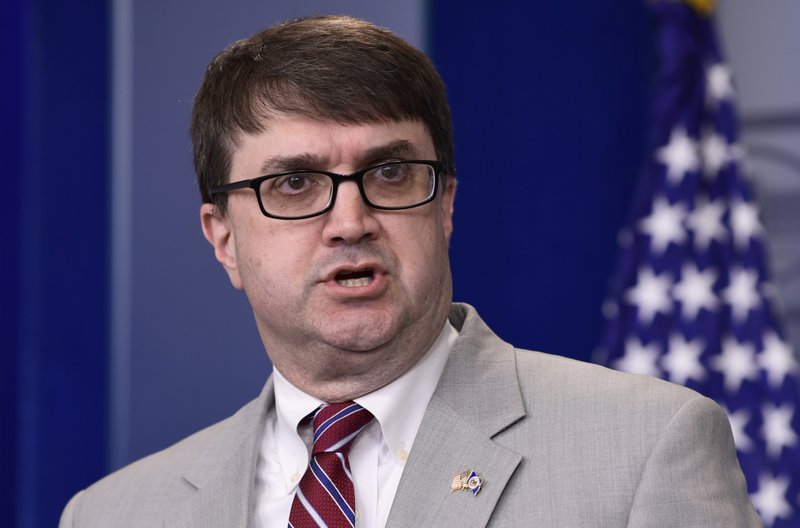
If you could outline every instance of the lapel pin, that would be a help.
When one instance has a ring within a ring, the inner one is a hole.
[[[467,490],[471,491],[473,495],[476,495],[481,489],[483,483],[481,478],[474,471],[468,470],[467,471],[454,475],[451,484],[451,493],[456,491]]]

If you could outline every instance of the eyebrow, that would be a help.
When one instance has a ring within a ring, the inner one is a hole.
[[[419,152],[411,141],[404,139],[398,139],[385,144],[367,149],[356,158],[357,165],[362,166],[376,164],[393,159],[415,159],[419,157]],[[308,153],[289,156],[273,156],[266,159],[262,164],[260,170],[261,175],[265,175],[298,170],[319,170],[327,164],[327,158]]]

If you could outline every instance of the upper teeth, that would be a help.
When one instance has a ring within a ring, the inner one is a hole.
[[[342,279],[337,280],[338,284],[345,287],[358,287],[365,286],[369,285],[372,281],[372,277],[360,277],[362,278]]]

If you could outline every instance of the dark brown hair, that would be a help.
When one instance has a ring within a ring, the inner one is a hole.
[[[277,25],[227,47],[209,65],[193,105],[191,132],[195,168],[203,201],[216,204],[224,212],[226,203],[224,194],[211,197],[210,188],[227,183],[232,157],[240,133],[254,134],[262,131],[264,120],[277,113],[294,114],[346,124],[359,124],[406,120],[417,120],[425,124],[432,138],[438,159],[444,164],[444,174],[455,174],[451,116],[443,82],[427,56],[389,31],[362,20],[341,16],[325,16],[299,19]]]

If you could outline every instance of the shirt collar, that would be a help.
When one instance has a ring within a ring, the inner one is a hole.
[[[447,320],[436,341],[428,351],[411,369],[389,384],[377,390],[355,399],[356,403],[369,410],[380,424],[384,441],[392,454],[402,462],[405,462],[423,418],[426,409],[440,378],[453,344],[459,334]]]
[[[456,329],[447,320],[436,341],[421,359],[408,371],[384,387],[354,400],[371,412],[380,425],[384,441],[392,455],[404,462],[410,451],[430,399],[438,383],[453,344],[458,336]],[[309,448],[298,434],[297,429],[300,422],[324,402],[307,394],[289,382],[277,369],[273,369],[276,415],[276,439],[279,458],[285,460],[308,459]]]

